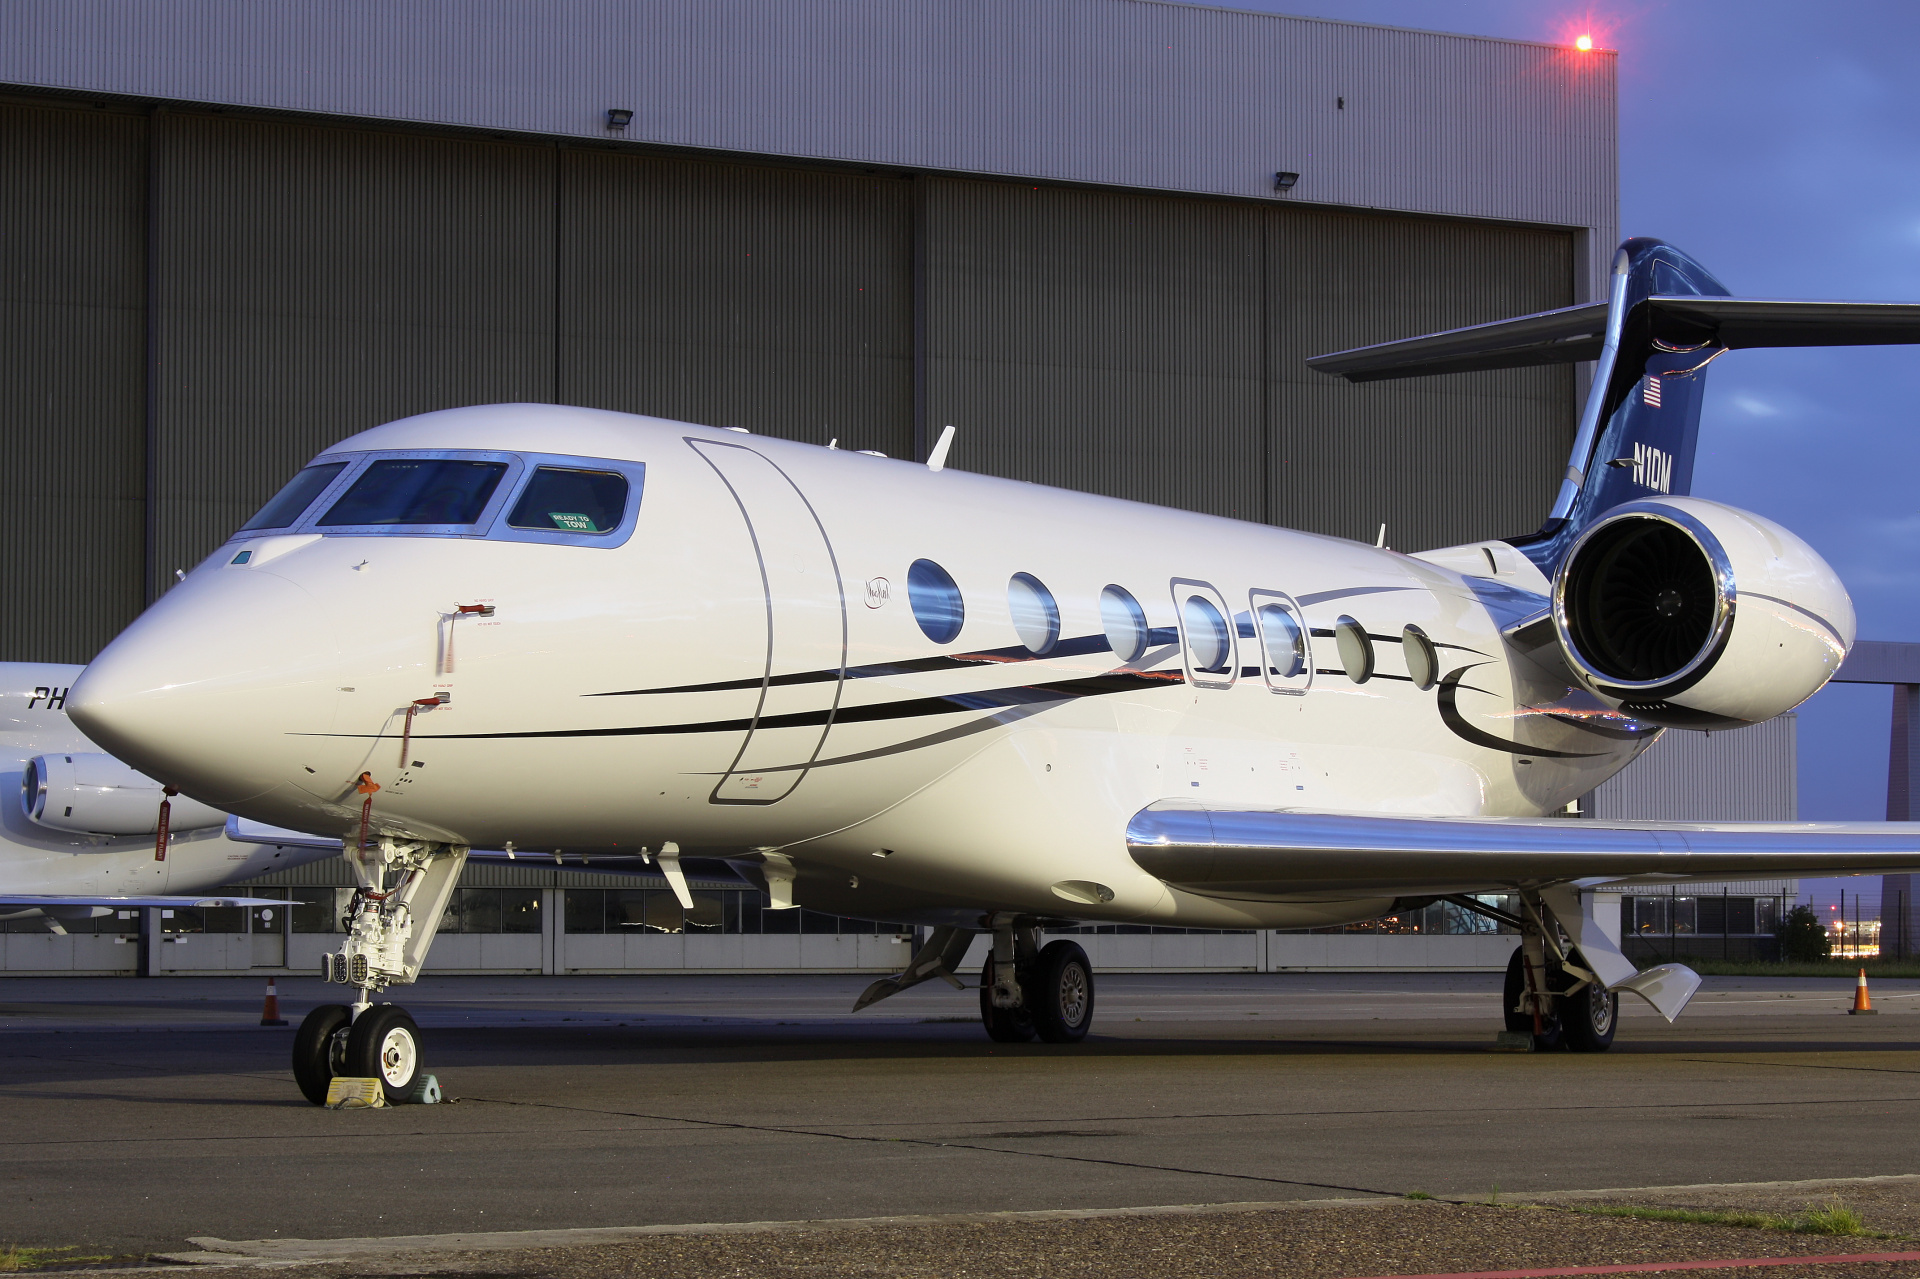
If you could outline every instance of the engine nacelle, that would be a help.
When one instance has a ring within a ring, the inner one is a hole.
[[[28,761],[22,779],[21,807],[28,818],[41,825],[66,831],[121,836],[157,834],[162,785],[109,755],[97,753],[63,753],[38,756]],[[172,798],[169,811],[170,830],[183,831],[224,825],[226,813],[178,794]]]
[[[1574,544],[1553,584],[1553,615],[1561,647],[1575,676],[1593,693],[1642,721],[1684,728],[1734,727],[1766,720],[1801,704],[1837,672],[1855,636],[1855,616],[1849,596],[1832,568],[1799,538],[1768,519],[1719,503],[1688,496],[1626,502],[1597,520]]]

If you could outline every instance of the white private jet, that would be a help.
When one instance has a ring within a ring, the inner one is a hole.
[[[57,664],[0,663],[0,796],[17,780],[19,802],[0,802],[0,919],[40,918],[55,933],[67,923],[139,908],[273,907],[288,904],[282,898],[220,895],[224,885],[275,869],[302,864],[339,851],[300,844],[232,840],[224,833],[228,815],[183,796],[168,796],[162,785],[102,751],[68,720],[64,705],[83,667]],[[168,836],[160,839],[162,802],[168,810]]]
[[[1319,368],[1357,380],[1553,362],[1598,361],[1565,486],[1540,534],[1415,553],[946,469],[949,433],[926,465],[645,417],[534,403],[455,409],[390,422],[333,445],[91,664],[67,700],[74,720],[115,753],[204,803],[262,823],[345,840],[361,880],[348,937],[324,970],[357,996],[312,1013],[295,1041],[295,1075],[316,1101],[333,1073],[380,1076],[401,1100],[421,1064],[414,1023],[373,993],[414,979],[470,847],[652,858],[678,883],[681,857],[723,858],[769,892],[772,903],[933,927],[905,972],[869,987],[860,1004],[951,971],[975,933],[992,934],[980,1011],[994,1039],[1077,1041],[1090,1026],[1095,981],[1081,948],[1038,931],[1063,919],[1237,929],[1339,925],[1442,897],[1485,912],[1473,893],[1519,894],[1505,1011],[1510,1032],[1591,1052],[1611,1043],[1621,989],[1675,1016],[1699,981],[1679,965],[1638,973],[1594,919],[1583,887],[1624,879],[1860,873],[1920,867],[1920,837],[1903,824],[1615,824],[1558,816],[1670,727],[1744,726],[1797,706],[1837,671],[1855,634],[1843,584],[1812,549],[1772,521],[1688,494],[1704,366],[1730,347],[1920,341],[1920,306],[1738,300],[1671,246],[1635,239],[1617,254],[1609,301],[1317,359]]]

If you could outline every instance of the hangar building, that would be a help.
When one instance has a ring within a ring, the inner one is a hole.
[[[0,409],[4,599],[59,601],[0,614],[0,660],[85,661],[321,448],[364,427],[423,410],[483,402],[547,401],[633,411],[908,457],[953,423],[957,467],[1369,540],[1384,521],[1391,545],[1410,550],[1535,529],[1557,485],[1575,422],[1575,374],[1564,366],[1352,387],[1305,368],[1306,355],[1586,301],[1616,239],[1615,59],[1607,52],[1136,0],[466,0],[456,4],[345,0],[15,0],[0,8]]]

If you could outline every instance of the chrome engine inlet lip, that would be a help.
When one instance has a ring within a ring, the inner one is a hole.
[[[1639,500],[1617,506],[1587,529],[1575,541],[1556,573],[1552,593],[1552,608],[1557,642],[1570,667],[1598,692],[1625,700],[1657,701],[1693,685],[1722,650],[1733,622],[1738,595],[1731,562],[1719,540],[1704,523],[1682,510],[1655,500]],[[1583,548],[1604,530],[1628,520],[1659,520],[1683,533],[1697,546],[1707,561],[1714,579],[1715,611],[1707,639],[1689,663],[1679,670],[1648,681],[1628,681],[1603,673],[1591,665],[1573,645],[1566,601],[1571,571]]]

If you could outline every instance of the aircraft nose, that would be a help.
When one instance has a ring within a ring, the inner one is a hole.
[[[225,567],[198,570],[160,599],[97,656],[71,690],[66,708],[72,721],[98,745],[138,769],[205,802],[231,809],[293,777],[303,734],[325,734],[330,726],[330,685],[337,673],[338,649],[312,596],[296,583],[267,572]]]

